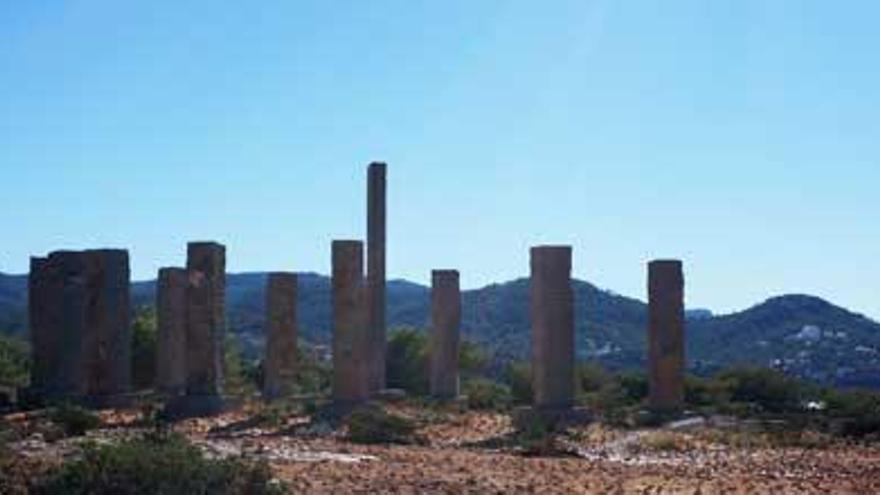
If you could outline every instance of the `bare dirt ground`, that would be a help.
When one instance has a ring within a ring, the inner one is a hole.
[[[512,434],[510,417],[494,413],[425,410],[406,406],[392,406],[397,413],[417,419],[419,443],[412,445],[355,445],[345,439],[344,431],[321,424],[311,425],[308,417],[292,417],[268,427],[253,419],[255,411],[247,408],[212,418],[187,420],[173,425],[211,456],[243,456],[267,459],[278,477],[297,493],[880,493],[880,446],[834,443],[808,447],[783,448],[729,441],[731,435],[700,424],[679,429],[623,431],[592,424],[569,430],[560,455],[545,457],[523,455],[515,446],[496,441]],[[138,434],[138,411],[110,411],[102,414],[105,427],[78,438],[48,441],[35,425],[41,420],[21,415],[9,418],[8,422],[31,433],[10,445],[22,463],[53,463],[76,454],[77,445],[88,439],[101,442]]]

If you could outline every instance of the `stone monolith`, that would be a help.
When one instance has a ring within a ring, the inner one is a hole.
[[[440,399],[456,399],[459,393],[459,345],[461,318],[461,299],[458,270],[434,270],[432,275],[430,346],[430,393],[432,397]]]
[[[649,322],[648,320],[649,404],[652,409],[662,411],[672,411],[682,408],[684,392],[683,378],[684,368],[684,280],[681,260],[657,260],[649,263],[648,272]]]
[[[573,404],[574,356],[574,327],[573,294],[571,283],[571,269],[572,249],[568,246],[541,246],[531,248],[531,299],[532,349],[533,357],[532,364],[534,403],[537,409],[561,410],[570,408]]]
[[[191,396],[220,396],[223,391],[223,348],[225,336],[225,247],[217,243],[209,242],[197,242],[188,244],[187,257],[188,285],[187,290],[186,373],[186,393]]]
[[[156,298],[157,338],[156,367],[156,384],[159,391],[167,395],[179,395],[186,391],[186,370],[187,295],[188,279],[186,268],[161,268],[158,275]]]
[[[387,164],[380,162],[373,162],[368,166],[367,221],[367,262],[368,312],[371,354],[370,389],[375,394],[386,387],[385,366],[386,344],[386,215]]]
[[[266,297],[266,356],[264,362],[264,377],[263,396],[272,399],[291,394],[294,388],[297,360],[297,275],[293,273],[270,273],[267,278]]]
[[[366,289],[363,271],[363,244],[359,241],[333,241],[332,248],[333,367],[333,401],[341,405],[355,404],[368,400],[371,394],[371,387],[372,356],[366,296]]]

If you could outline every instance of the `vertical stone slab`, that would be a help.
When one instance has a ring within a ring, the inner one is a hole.
[[[363,244],[359,241],[333,241],[332,248],[333,363],[333,399],[338,404],[355,404],[368,400],[371,394],[371,374],[373,368],[370,359],[372,355],[371,345],[374,341],[370,338],[365,284],[363,272]]]
[[[574,358],[574,327],[573,294],[571,283],[571,267],[572,251],[570,246],[541,246],[532,248],[530,253],[531,277],[530,302],[532,330],[532,370],[535,407],[539,409],[557,410],[570,408],[573,404]]]
[[[683,406],[684,392],[683,378],[684,368],[684,280],[681,260],[656,260],[649,263],[648,268],[649,322],[648,320],[649,374],[649,404],[652,409],[662,411],[675,411]]]
[[[209,242],[188,243],[187,256],[188,285],[187,290],[187,325],[186,340],[187,344],[186,361],[187,372],[186,389],[188,395],[199,396],[220,396],[223,390],[223,349],[225,334],[225,247],[217,243]]]
[[[264,397],[271,399],[291,394],[294,388],[297,360],[297,275],[293,273],[270,273],[267,280],[266,295],[266,330],[267,334],[266,353],[264,364],[264,382],[263,393]]]
[[[459,348],[461,317],[461,298],[458,270],[436,270],[432,272],[430,356],[430,392],[433,397],[440,399],[453,399],[459,396]]]
[[[158,275],[156,298],[157,331],[156,384],[159,391],[168,395],[178,395],[184,392],[186,387],[186,343],[187,321],[187,293],[188,281],[187,270],[180,268],[161,268]]]
[[[84,253],[71,251],[58,251],[50,254],[48,263],[49,277],[48,297],[46,303],[49,308],[46,318],[50,332],[54,334],[50,351],[53,360],[50,391],[47,396],[51,398],[68,398],[83,397],[88,394],[87,368],[90,340],[87,335],[89,302],[86,262]]]
[[[386,382],[386,268],[386,214],[387,164],[380,162],[373,162],[368,167],[367,220],[367,263],[368,311],[371,354],[370,391],[375,393],[385,388]]]
[[[129,254],[126,250],[105,249],[84,251],[86,267],[87,290],[86,343],[87,350],[86,361],[87,397],[98,400],[131,392],[131,327]]]
[[[31,343],[31,389],[33,394],[43,394],[49,384],[52,368],[55,363],[52,351],[53,347],[51,329],[47,323],[48,307],[48,258],[31,257],[28,281],[28,324]]]

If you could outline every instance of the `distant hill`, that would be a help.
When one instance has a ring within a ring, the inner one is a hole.
[[[734,364],[751,364],[776,367],[819,382],[880,387],[880,324],[815,297],[803,295],[788,295],[774,298],[738,313],[719,315],[700,309],[687,312],[687,353],[690,369],[699,373]],[[645,332],[647,308],[643,302],[602,290],[587,282],[574,280],[577,354],[579,359],[596,359],[612,369],[644,367]],[[463,292],[463,335],[489,349],[497,363],[529,357],[528,278]],[[228,274],[227,281],[227,309],[230,326],[249,355],[259,356],[263,347],[265,273]],[[312,273],[300,274],[299,301],[300,336],[308,343],[330,343],[330,282],[327,277]],[[426,328],[429,318],[429,288],[406,281],[394,280],[388,282],[388,325]],[[0,328],[13,333],[24,333],[26,309],[26,276],[0,275]],[[154,299],[155,281],[133,283],[131,295],[136,306],[151,305]]]

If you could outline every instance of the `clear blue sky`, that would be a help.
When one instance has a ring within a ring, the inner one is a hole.
[[[331,239],[365,237],[365,166],[371,159],[389,162],[389,276],[425,282],[432,267],[459,268],[466,288],[528,274],[528,246],[540,243],[572,243],[576,276],[623,294],[644,298],[645,261],[655,257],[682,257],[686,262],[689,306],[730,312],[785,292],[812,293],[880,319],[880,6],[879,2],[713,1],[262,1],[258,2],[73,0],[46,2],[11,0],[0,3],[0,229],[0,272],[24,273],[29,255],[60,248],[129,247],[135,279],[152,278],[159,266],[182,264],[187,240],[216,239],[228,245],[230,271],[290,269],[329,272]]]

